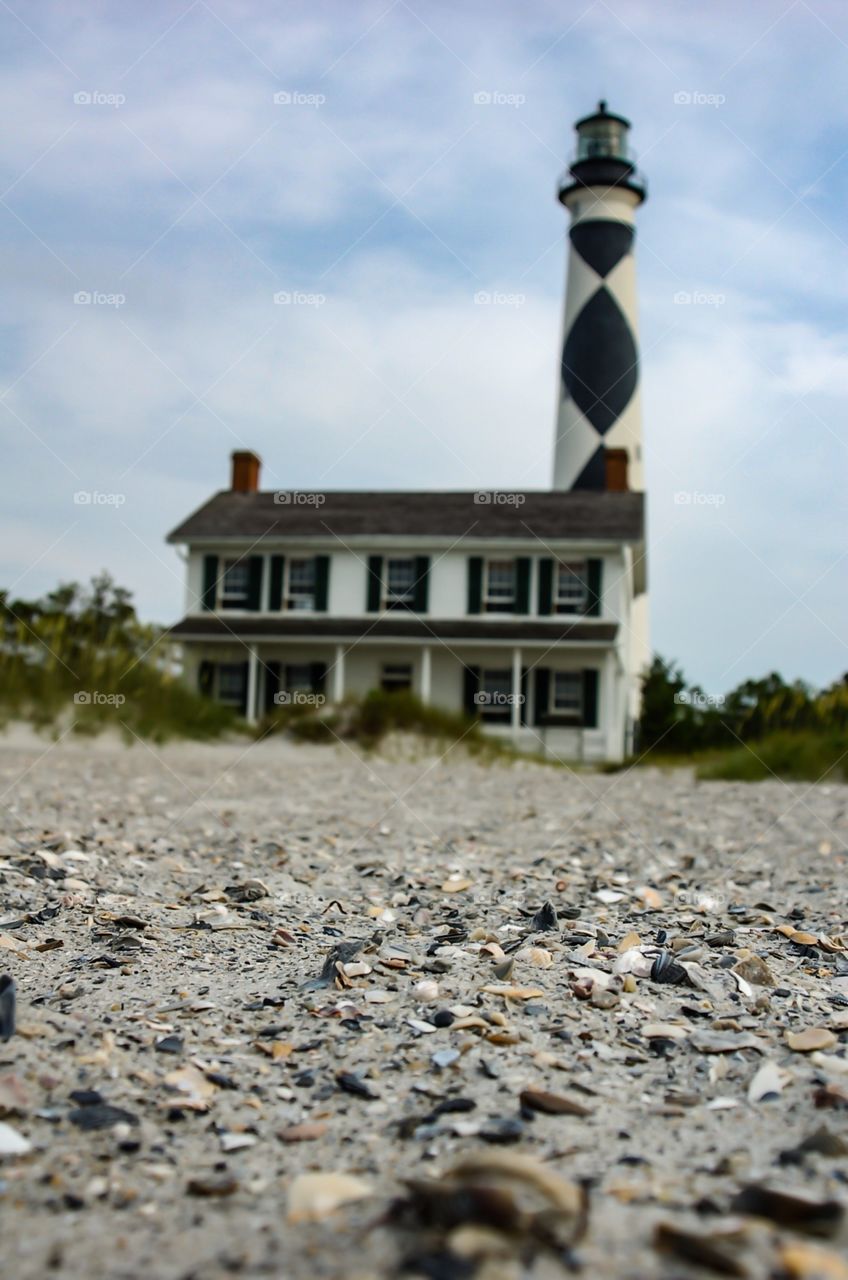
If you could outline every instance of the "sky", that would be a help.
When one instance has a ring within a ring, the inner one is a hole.
[[[181,616],[184,569],[166,533],[228,481],[230,450],[251,447],[262,455],[264,488],[548,488],[551,478],[567,218],[554,193],[573,150],[573,123],[602,97],[633,122],[631,141],[650,185],[637,236],[652,645],[712,694],[773,670],[823,686],[846,672],[848,295],[848,10],[837,1],[672,3],[594,0],[375,0],[202,0],[134,5],[6,0],[0,7],[3,130],[0,217],[6,246],[0,372],[3,443],[0,584],[24,599],[105,569],[133,592],[142,617],[167,624]]]

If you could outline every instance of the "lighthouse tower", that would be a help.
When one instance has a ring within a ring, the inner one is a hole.
[[[577,155],[562,183],[558,197],[571,215],[553,482],[554,489],[643,489],[642,437],[639,384],[634,247],[634,214],[647,192],[628,152],[629,121],[608,111],[603,100],[595,113],[576,122]]]

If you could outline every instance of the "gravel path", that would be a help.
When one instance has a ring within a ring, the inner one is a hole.
[[[6,1275],[212,1280],[221,1276],[502,1278],[564,1276],[570,1267],[590,1277],[844,1275],[848,1115],[847,788],[838,786],[697,784],[683,771],[580,776],[536,765],[480,766],[461,754],[362,758],[344,748],[297,747],[281,742],[156,747],[0,736],[0,968],[17,982],[17,1029],[0,1058],[0,1246]],[[430,1185],[472,1154],[485,1165]],[[761,1188],[791,1192],[797,1199],[768,1203]],[[501,1199],[468,1190],[499,1182]],[[555,1190],[539,1186],[539,1168],[554,1176]]]

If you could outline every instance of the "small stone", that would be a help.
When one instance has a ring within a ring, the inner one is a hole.
[[[179,1055],[183,1053],[184,1049],[184,1042],[181,1036],[175,1035],[168,1035],[155,1042],[155,1050],[160,1053]]]
[[[531,923],[532,930],[537,932],[542,931],[550,931],[558,929],[558,920],[556,908],[550,901],[546,901],[533,917]]]
[[[373,1193],[372,1185],[360,1177],[340,1172],[316,1172],[299,1175],[291,1184],[288,1194],[288,1219],[291,1223],[317,1221],[329,1216],[345,1205],[370,1197]]]
[[[413,997],[418,1001],[424,1003],[430,1003],[434,1002],[439,998],[440,990],[438,982],[432,979],[424,979],[415,984],[412,990]]]
[[[188,1194],[199,1197],[210,1198],[221,1198],[229,1196],[235,1193],[239,1185],[238,1180],[229,1175],[211,1176],[200,1176],[190,1179],[187,1185]]]
[[[786,1042],[791,1050],[804,1053],[831,1048],[838,1043],[838,1037],[825,1027],[812,1027],[796,1033],[788,1032],[786,1036]]]
[[[312,1122],[304,1122],[290,1126],[280,1131],[279,1136],[282,1141],[288,1144],[316,1140],[322,1137],[327,1131],[328,1126],[322,1122],[316,1121]]]
[[[773,977],[766,962],[756,955],[752,955],[738,962],[734,967],[733,972],[747,982],[757,985],[771,987],[775,986]]]
[[[0,1122],[0,1157],[27,1154],[31,1149],[31,1143],[27,1138],[10,1125],[4,1122]]]
[[[525,1134],[525,1126],[520,1120],[513,1118],[505,1118],[486,1123],[479,1131],[479,1137],[490,1144],[505,1145],[520,1141]]]
[[[845,1215],[845,1207],[836,1200],[818,1201],[808,1197],[753,1184],[741,1189],[733,1199],[731,1205],[731,1212],[764,1218],[777,1223],[782,1227],[817,1236],[828,1237],[838,1234]]]
[[[68,1117],[70,1122],[83,1131],[94,1131],[111,1128],[119,1124],[124,1124],[136,1126],[139,1122],[137,1117],[123,1108],[104,1103],[86,1106],[69,1112]]]
[[[378,1096],[360,1076],[352,1072],[343,1071],[336,1074],[336,1083],[342,1091],[365,1100],[375,1100]]]
[[[550,1115],[567,1115],[584,1117],[591,1114],[591,1110],[582,1104],[567,1097],[542,1090],[526,1089],[520,1093],[520,1104],[530,1110]]]

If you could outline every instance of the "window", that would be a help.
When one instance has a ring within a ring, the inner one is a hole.
[[[285,666],[285,687],[288,692],[312,691],[312,668],[310,664],[290,664]]]
[[[225,608],[241,608],[247,606],[249,590],[249,562],[246,558],[239,560],[224,560],[223,565],[223,573],[220,586],[221,594],[221,606]]]
[[[554,672],[551,688],[551,710],[561,715],[573,716],[578,719],[582,718],[583,710],[583,682],[582,675],[578,672]]]
[[[413,558],[406,558],[400,559],[388,558],[386,568],[385,590],[386,598],[385,603],[387,608],[398,607],[413,607],[415,591],[415,562]]]
[[[474,700],[477,713],[485,720],[495,721],[511,719],[512,693],[512,671],[508,668],[504,669],[485,669],[480,671],[479,688]]]
[[[585,562],[573,562],[571,563],[557,563],[556,568],[555,591],[555,612],[560,613],[584,613],[588,600],[587,567]]]
[[[412,688],[412,664],[384,664],[382,668],[381,681],[381,688],[386,692],[409,690]]]
[[[515,603],[516,573],[514,560],[489,560],[486,564],[484,599],[485,612],[513,612]]]
[[[220,702],[240,707],[243,703],[246,690],[245,685],[246,677],[245,664],[241,663],[219,664],[218,671],[218,697]]]
[[[287,570],[288,576],[287,590],[285,594],[285,608],[289,610],[315,610],[315,593],[316,571],[315,560],[314,558],[289,558]]]

